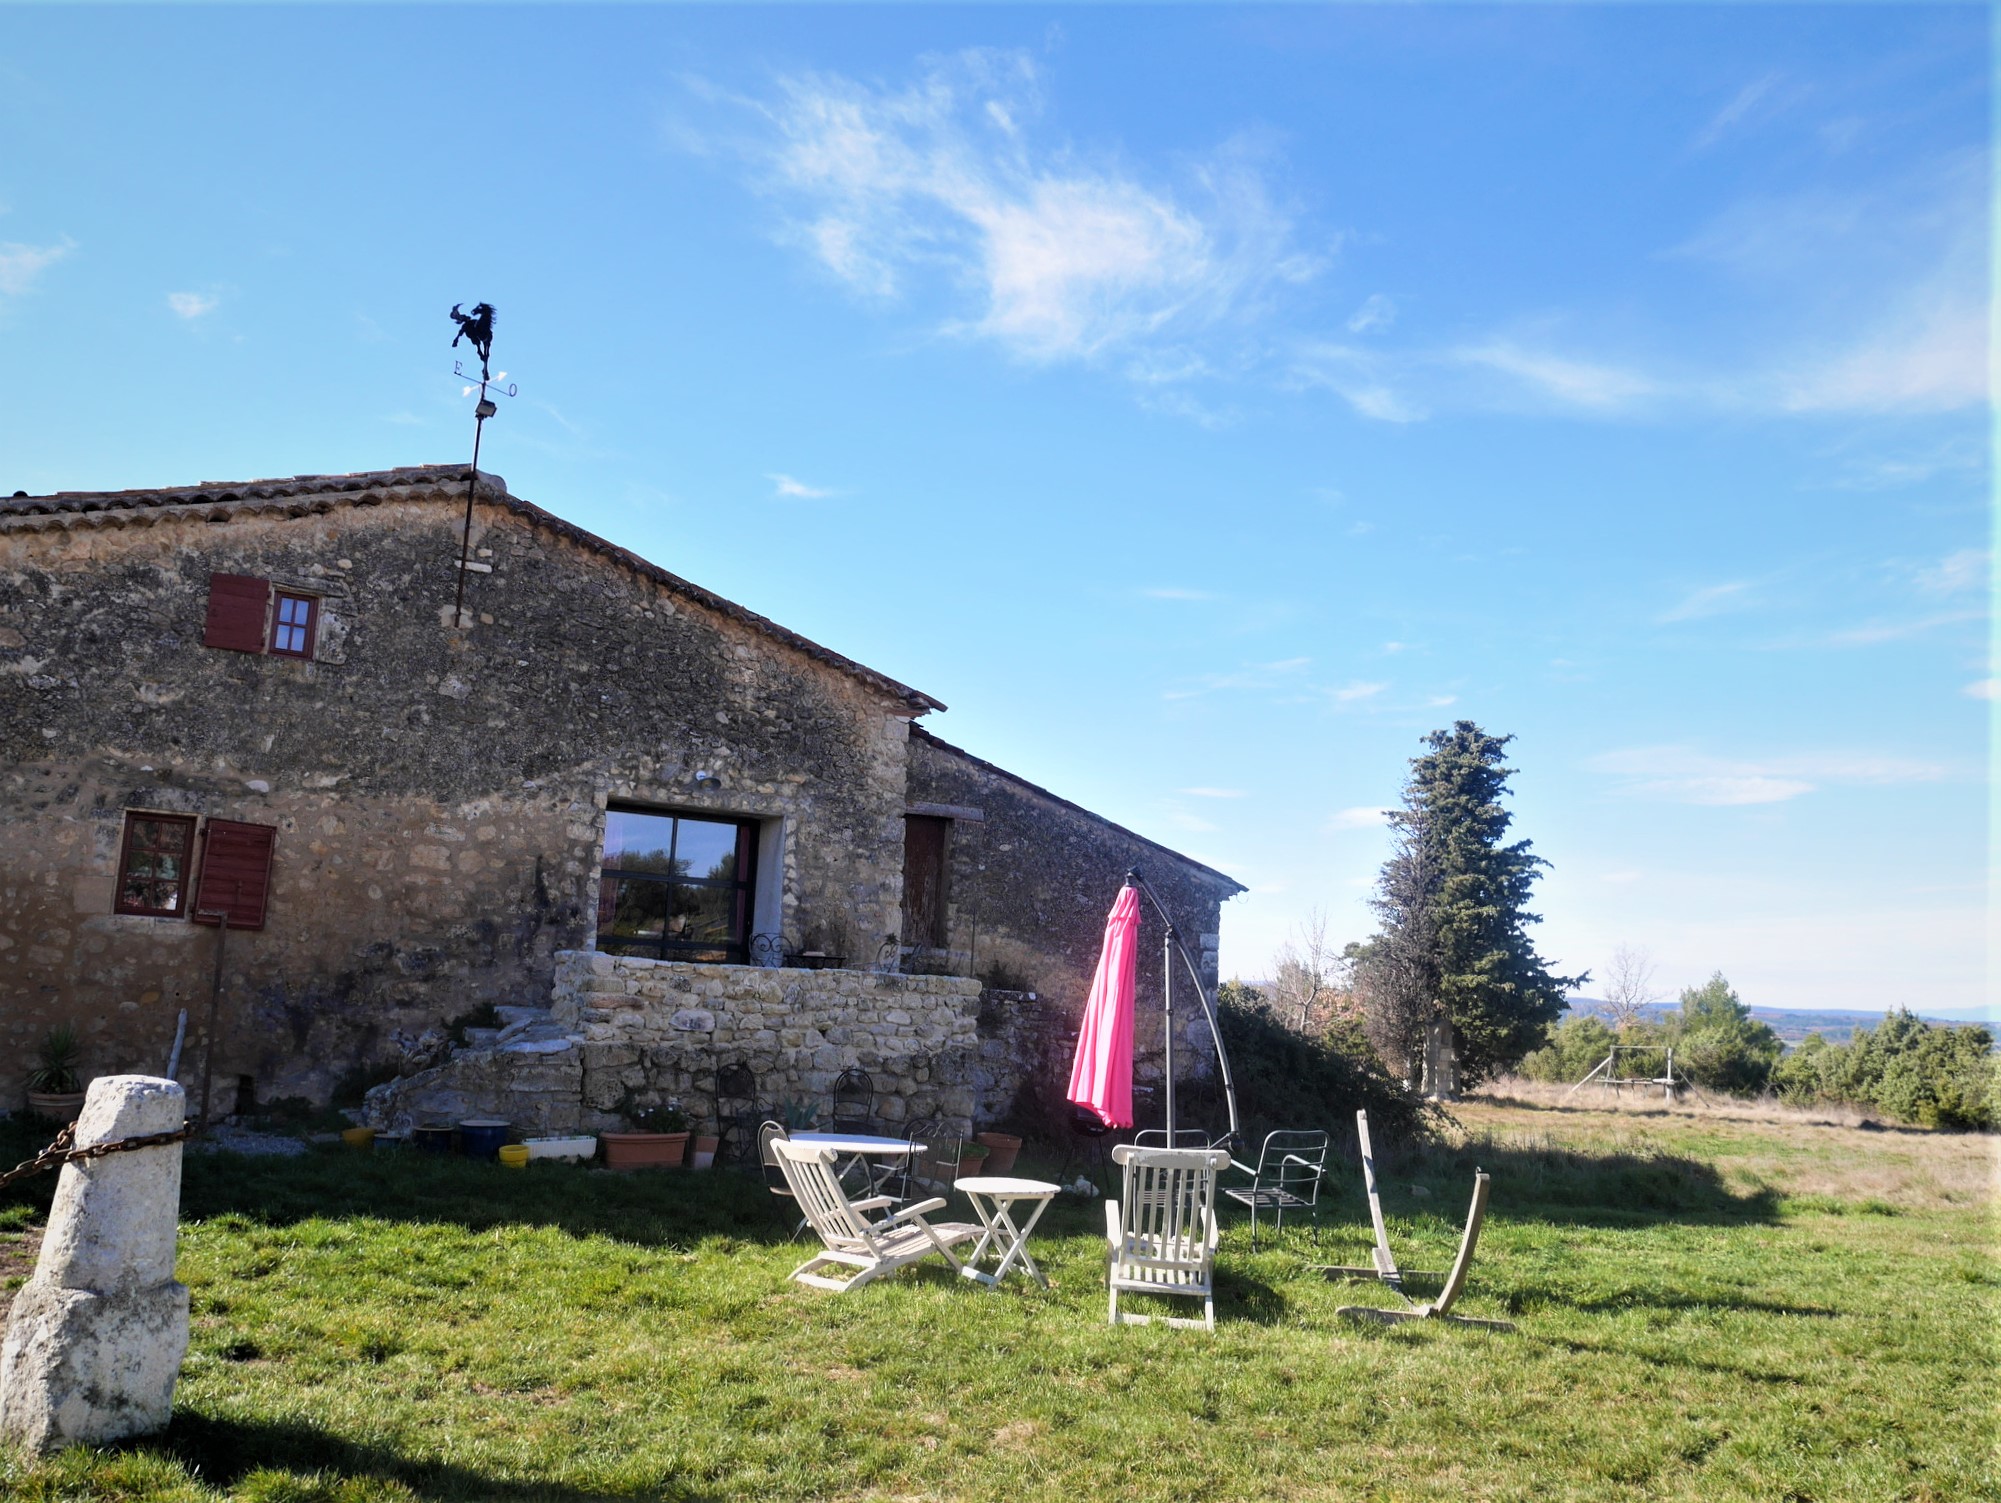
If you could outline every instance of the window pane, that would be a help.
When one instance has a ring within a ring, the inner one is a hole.
[[[607,815],[603,866],[608,869],[656,872],[666,876],[671,870],[669,858],[675,820],[671,817],[612,810]]]
[[[734,888],[677,886],[671,889],[673,895],[671,915],[668,922],[668,937],[670,942],[682,944],[720,945],[732,943],[736,938],[733,921],[737,904]]]
[[[737,862],[738,828],[735,824],[683,818],[678,821],[679,827],[676,855],[679,866],[678,874],[696,878],[734,879],[738,877]]]
[[[671,886],[660,882],[607,877],[602,880],[600,911],[600,935],[608,937],[626,939],[650,939],[657,942],[668,927]]]
[[[194,820],[185,818],[129,817],[127,843],[117,891],[116,908],[120,911],[178,915],[183,907],[187,856],[194,830]]]

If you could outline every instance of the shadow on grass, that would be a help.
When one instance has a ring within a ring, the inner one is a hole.
[[[166,1434],[145,1447],[165,1451],[209,1486],[231,1491],[248,1476],[262,1470],[397,1483],[428,1503],[460,1503],[464,1500],[490,1500],[494,1503],[605,1503],[638,1497],[670,1503],[702,1503],[713,1496],[668,1475],[616,1491],[591,1490],[558,1482],[499,1479],[452,1463],[408,1458],[387,1447],[347,1439],[311,1425],[260,1420],[221,1419],[177,1409]]]
[[[310,1219],[368,1218],[385,1221],[450,1225],[477,1231],[506,1224],[555,1228],[576,1237],[604,1237],[640,1246],[690,1250],[704,1238],[720,1236],[776,1246],[787,1241],[796,1218],[781,1218],[761,1180],[739,1172],[655,1170],[618,1174],[568,1164],[538,1163],[516,1171],[491,1163],[397,1151],[377,1154],[324,1148],[297,1158],[261,1158],[222,1153],[189,1153],[184,1164],[182,1208],[189,1220],[234,1215],[262,1225],[283,1225]]]
[[[1715,1167],[1696,1158],[1650,1147],[1596,1152],[1557,1145],[1521,1145],[1480,1138],[1459,1146],[1429,1145],[1406,1154],[1378,1173],[1385,1213],[1391,1217],[1423,1215],[1463,1224],[1476,1170],[1484,1169],[1491,1177],[1489,1216],[1611,1229],[1660,1224],[1732,1225],[1781,1220],[1781,1196],[1769,1188],[1733,1192]],[[1323,1195],[1322,1216],[1368,1217],[1359,1166],[1329,1167],[1334,1182]]]

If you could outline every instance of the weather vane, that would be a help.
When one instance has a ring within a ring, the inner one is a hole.
[[[462,312],[460,304],[454,304],[449,316],[459,328],[451,344],[456,348],[462,340],[469,340],[482,365],[477,382],[478,399],[475,408],[476,427],[454,607],[454,624],[461,629],[467,625],[463,605],[466,577],[470,571],[470,536],[478,483],[478,465],[484,421],[498,413],[493,394],[518,395],[518,388],[512,384],[503,385],[507,372],[501,371],[497,376],[491,373],[491,355],[495,309],[490,303],[479,302],[469,314]],[[470,383],[473,379],[461,361],[454,361],[454,374]],[[471,395],[476,386],[469,384],[462,389],[462,396]]]

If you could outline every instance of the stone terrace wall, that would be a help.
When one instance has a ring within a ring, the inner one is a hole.
[[[875,1116],[887,1126],[936,1114],[966,1129],[975,1106],[959,1065],[976,1050],[980,984],[972,978],[691,964],[573,951],[557,955],[552,1010],[557,1023],[582,1037],[582,1126],[593,1131],[619,1127],[616,1109],[629,1092],[641,1106],[676,1097],[691,1114],[713,1124],[715,1071],[738,1061],[751,1068],[767,1106],[793,1097],[827,1104],[836,1075],[854,1066],[869,1073],[876,1091]]]

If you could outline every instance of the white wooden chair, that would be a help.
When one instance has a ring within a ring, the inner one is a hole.
[[[951,1251],[952,1245],[980,1236],[981,1226],[962,1223],[929,1224],[923,1216],[947,1205],[942,1197],[907,1205],[875,1221],[863,1214],[897,1206],[896,1196],[883,1195],[851,1202],[836,1172],[834,1149],[780,1139],[769,1144],[805,1218],[822,1240],[825,1250],[794,1270],[789,1277],[804,1284],[839,1291],[851,1290],[935,1253],[943,1256],[956,1274],[964,1267]],[[821,1269],[844,1266],[856,1271],[844,1278],[830,1277]]]
[[[1231,1162],[1228,1150],[1154,1148],[1123,1145],[1113,1148],[1112,1159],[1122,1170],[1121,1198],[1105,1203],[1109,1251],[1109,1323],[1147,1324],[1152,1318],[1119,1312],[1120,1292],[1200,1298],[1203,1302],[1202,1319],[1163,1318],[1167,1326],[1214,1330],[1213,1270],[1218,1231],[1215,1210],[1218,1174]]]

